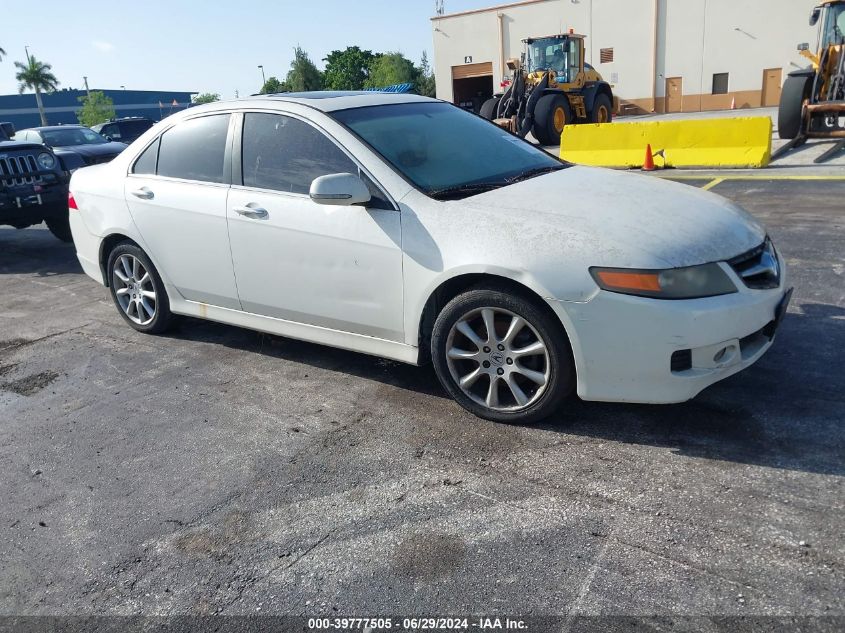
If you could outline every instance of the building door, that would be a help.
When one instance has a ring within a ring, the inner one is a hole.
[[[672,77],[670,78],[666,78],[666,112],[682,112],[683,108],[682,77]]]
[[[774,68],[763,70],[763,80],[761,102],[762,107],[773,106],[778,106],[781,94],[782,72],[782,68]]]
[[[493,95],[493,73],[492,62],[483,62],[481,63],[471,63],[452,67],[453,89],[453,102],[461,107],[478,113],[482,104]]]

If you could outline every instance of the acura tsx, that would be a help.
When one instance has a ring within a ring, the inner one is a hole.
[[[525,423],[551,415],[573,391],[586,400],[668,403],[689,400],[706,387],[751,365],[769,348],[789,300],[784,262],[763,227],[740,207],[712,193],[650,177],[568,164],[481,118],[444,102],[412,95],[325,92],[260,96],[190,108],[155,125],[110,163],[76,170],[70,184],[70,222],[79,260],[87,275],[108,287],[119,314],[134,329],[151,334],[165,331],[174,315],[188,315],[416,364],[431,362],[446,391],[467,410],[490,420]]]

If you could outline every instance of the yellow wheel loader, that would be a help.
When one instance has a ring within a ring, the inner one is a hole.
[[[810,18],[810,26],[819,24],[818,49],[814,55],[805,44],[798,47],[802,55],[811,60],[811,66],[790,73],[783,86],[778,115],[778,131],[780,138],[793,140],[773,155],[773,159],[788,150],[803,144],[809,138],[837,138],[844,139],[815,160],[821,163],[845,148],[845,127],[842,123],[845,112],[845,0],[829,0],[814,8]]]
[[[524,138],[530,130],[542,145],[559,144],[564,125],[576,123],[608,123],[618,108],[618,99],[613,96],[610,86],[594,68],[584,62],[584,36],[571,33],[522,40],[525,48],[520,59],[511,59],[506,62],[514,77],[503,94],[487,100],[482,106],[480,114]]]

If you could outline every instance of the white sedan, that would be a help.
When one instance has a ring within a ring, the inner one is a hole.
[[[688,400],[709,385],[754,363],[769,347],[789,299],[784,264],[762,226],[741,208],[714,194],[649,177],[570,165],[476,116],[444,102],[416,96],[367,93],[304,93],[263,96],[190,108],[155,125],[112,162],[76,171],[70,185],[70,222],[79,260],[87,275],[108,287],[120,315],[133,329],[161,333],[176,315],[188,315],[416,364],[431,361],[445,389],[470,412],[496,421],[527,422],[551,415],[573,391],[586,400],[668,403]]]

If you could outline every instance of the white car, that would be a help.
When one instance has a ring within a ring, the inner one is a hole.
[[[108,287],[120,314],[136,331],[163,332],[174,314],[188,315],[417,364],[431,361],[445,389],[463,406],[479,416],[498,421],[527,422],[551,415],[574,389],[585,400],[667,403],[689,400],[707,386],[754,363],[769,347],[789,299],[784,264],[760,224],[738,206],[712,193],[643,176],[566,164],[481,118],[444,102],[411,95],[325,92],[263,96],[190,108],[157,124],[110,163],[77,170],[70,183],[70,221],[80,263],[89,276]]]

